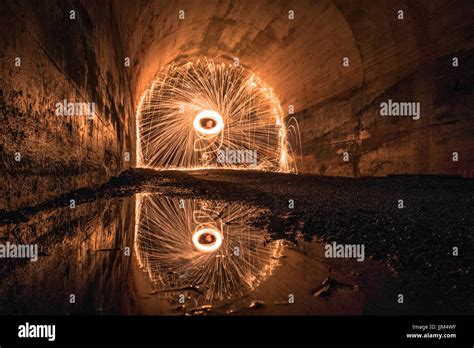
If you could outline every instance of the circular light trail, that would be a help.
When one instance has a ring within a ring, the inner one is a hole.
[[[280,240],[268,242],[266,233],[249,223],[263,210],[248,205],[202,200],[181,199],[176,197],[166,197],[159,194],[139,193],[136,200],[136,218],[134,244],[135,255],[139,266],[151,281],[152,288],[160,293],[162,297],[176,302],[181,288],[194,284],[199,284],[200,291],[192,294],[197,306],[213,304],[217,306],[231,298],[237,298],[246,294],[266,279],[279,264],[279,257],[283,251],[283,245]]]
[[[224,124],[222,116],[218,113],[212,110],[204,110],[199,112],[194,119],[193,124],[194,128],[200,133],[206,135],[215,135],[222,131]]]
[[[292,147],[287,136],[292,135],[293,129],[287,127],[283,110],[277,97],[271,88],[250,70],[223,63],[216,63],[211,59],[206,58],[195,61],[172,63],[161,68],[142,95],[139,102],[136,116],[137,134],[137,166],[158,169],[176,169],[180,170],[204,168],[254,169],[289,172],[296,171]],[[258,160],[235,161],[231,158],[222,160],[221,152],[227,149],[237,151],[242,150],[253,151],[258,154]]]
[[[194,233],[192,239],[193,243],[198,250],[202,252],[208,253],[213,252],[219,249],[222,244],[222,238],[223,240],[221,233],[217,229],[209,227],[200,229]]]

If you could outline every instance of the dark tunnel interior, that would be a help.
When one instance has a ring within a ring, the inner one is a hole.
[[[1,163],[0,238],[2,245],[38,245],[37,262],[26,262],[7,256],[0,260],[0,314],[317,315],[404,314],[474,314],[472,273],[473,228],[474,124],[474,6],[471,0],[319,0],[165,1],[155,0],[45,1],[5,0],[1,1],[0,152]]]

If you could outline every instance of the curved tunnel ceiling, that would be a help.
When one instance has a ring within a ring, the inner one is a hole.
[[[325,0],[321,1],[292,1],[284,2],[262,1],[247,1],[225,2],[219,1],[170,3],[151,1],[135,2],[135,8],[116,6],[126,50],[132,58],[132,84],[135,104],[146,86],[162,66],[179,59],[193,59],[206,56],[212,58],[220,56],[232,61],[234,57],[239,58],[241,64],[251,69],[273,88],[284,106],[294,105],[296,111],[300,111],[331,97],[337,96],[365,84],[364,97],[369,100],[382,92],[384,88],[411,71],[418,65],[433,58],[432,50],[436,45],[436,55],[441,55],[455,44],[442,34],[449,24],[433,26],[432,20],[443,7],[438,2],[430,6],[428,1],[422,4],[404,3],[399,4],[365,1],[367,6],[358,2]],[[395,24],[398,9],[406,10],[408,14],[403,27]],[[342,67],[343,56],[350,59],[350,67]],[[185,19],[179,20],[179,10],[184,10]],[[288,19],[289,10],[294,11],[294,19]],[[432,43],[426,38],[433,38]]]
[[[350,87],[361,85],[363,79],[359,52],[351,30],[345,18],[332,2],[324,1],[313,4],[306,2],[297,2],[286,5],[272,2],[248,1],[230,2],[210,1],[205,3],[185,2],[181,5],[169,6],[159,2],[151,2],[137,9],[134,21],[132,14],[120,19],[128,22],[123,26],[126,45],[133,58],[132,81],[135,103],[153,76],[166,64],[181,59],[196,59],[201,57],[222,58],[231,62],[235,57],[239,59],[241,64],[254,72],[264,81],[273,88],[285,108],[290,104],[294,105],[295,111],[301,110],[328,96],[338,94]],[[344,56],[351,57],[350,74],[343,70],[340,61]],[[178,20],[178,15],[179,8],[185,10],[185,20]],[[295,11],[295,19],[290,20],[287,13],[291,10]]]

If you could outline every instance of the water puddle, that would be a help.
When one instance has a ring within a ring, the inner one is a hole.
[[[275,238],[275,226],[266,209],[235,203],[198,199],[184,199],[156,194],[141,193],[131,197],[122,197],[81,204],[72,209],[68,207],[39,212],[24,223],[0,225],[0,243],[38,245],[39,254],[37,262],[21,259],[0,259],[0,314],[125,314],[190,315],[236,314],[251,315],[331,315],[393,312],[395,276],[382,265],[369,259],[359,263],[354,259],[329,259],[325,257],[324,243],[317,241],[305,241],[303,233],[292,240]]]

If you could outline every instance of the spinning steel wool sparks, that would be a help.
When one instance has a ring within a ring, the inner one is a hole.
[[[247,168],[288,172],[296,170],[292,151],[287,139],[287,131],[282,110],[278,100],[271,89],[256,76],[244,68],[224,64],[216,65],[211,59],[203,59],[194,63],[190,62],[180,65],[174,63],[163,68],[142,96],[138,107],[137,118],[138,145],[137,150],[138,165],[155,169],[172,168],[180,169],[197,168]],[[235,163],[235,161],[217,161],[217,153],[225,149],[235,151],[255,151],[258,157],[257,163]]]
[[[137,197],[137,218],[134,247],[138,262],[158,292],[167,294],[184,289],[199,289],[198,293],[193,295],[197,305],[211,304],[215,301],[242,295],[256,287],[261,281],[267,277],[278,264],[278,259],[282,251],[282,241],[269,242],[259,230],[248,225],[248,221],[258,215],[257,209],[236,205],[231,205],[215,202],[196,200],[182,200],[139,193]]]

